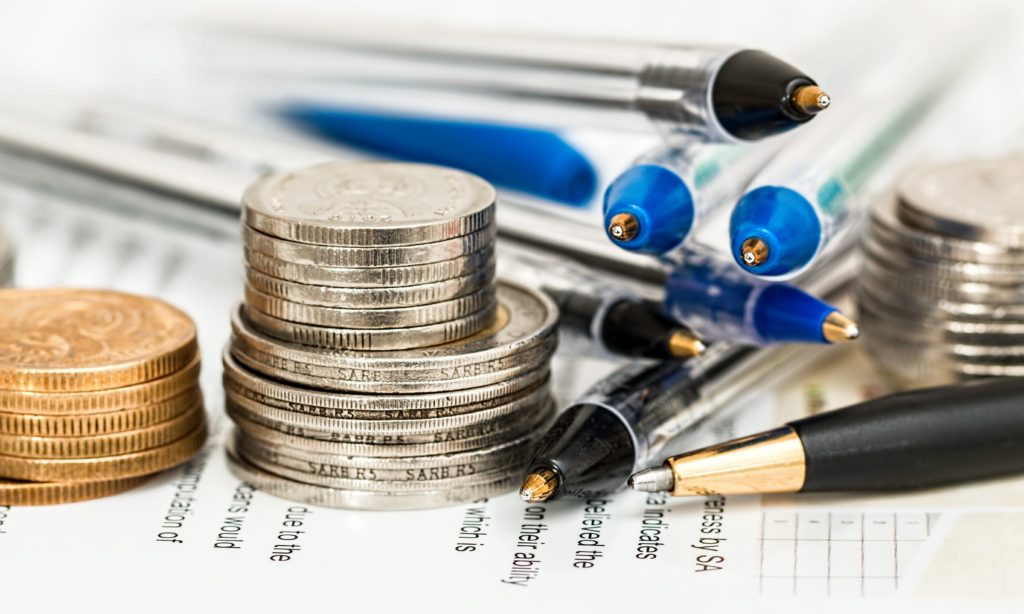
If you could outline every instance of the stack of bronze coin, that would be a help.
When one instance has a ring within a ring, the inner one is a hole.
[[[110,291],[63,289],[0,289],[0,503],[7,505],[45,505],[97,498],[130,489],[153,474],[184,462],[202,447],[206,434],[205,412],[198,383],[199,359],[195,327],[189,316],[159,300]]]
[[[899,383],[910,385],[934,384],[967,377],[1024,376],[1024,156],[1009,159],[969,161],[922,169],[903,180],[894,197],[883,200],[874,207],[864,241],[866,267],[859,279],[858,299],[865,346],[874,360]]]
[[[322,505],[366,509],[414,509],[471,500],[514,488],[533,444],[554,410],[548,386],[548,362],[554,350],[557,310],[547,297],[533,291],[494,280],[494,189],[483,180],[459,171],[426,165],[333,163],[264,178],[248,189],[243,202],[247,270],[246,301],[232,315],[232,340],[224,358],[227,407],[238,428],[229,450],[233,470],[243,479],[275,495]]]

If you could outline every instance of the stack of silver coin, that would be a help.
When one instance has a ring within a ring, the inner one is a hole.
[[[14,270],[14,246],[4,233],[0,231],[0,288],[13,286]]]
[[[332,163],[263,178],[248,189],[242,203],[247,267],[245,302],[232,313],[232,338],[224,357],[227,409],[237,427],[229,448],[232,469],[239,477],[272,494],[319,505],[365,509],[411,509],[446,505],[489,496],[515,488],[534,444],[555,411],[549,388],[549,361],[555,348],[557,309],[545,295],[494,279],[495,190],[479,178],[459,171],[432,166],[394,163],[358,164]]]
[[[895,195],[878,203],[873,209],[864,241],[865,267],[857,291],[864,346],[881,369],[903,385],[935,384],[963,378],[1024,375],[1024,156],[999,160],[965,162],[924,169],[906,178]]]

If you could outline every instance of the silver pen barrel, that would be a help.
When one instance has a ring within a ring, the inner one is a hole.
[[[740,50],[716,46],[657,45],[611,41],[580,40],[391,27],[331,28],[325,30],[311,25],[292,27],[276,25],[226,26],[228,36],[212,43],[221,55],[213,54],[211,62],[224,74],[249,70],[252,75],[294,80],[304,73],[319,84],[309,91],[326,91],[322,84],[333,82],[358,89],[335,93],[344,100],[363,105],[374,94],[357,88],[383,88],[384,107],[400,105],[401,91],[421,89],[446,92],[470,99],[442,101],[456,109],[479,104],[477,97],[504,99],[534,105],[571,106],[575,114],[587,116],[579,123],[624,129],[650,130],[652,125],[664,135],[681,135],[708,142],[733,142],[740,140],[721,125],[715,116],[711,88],[720,67]],[[290,58],[288,62],[275,61],[273,56]],[[550,117],[562,117],[556,109]]]

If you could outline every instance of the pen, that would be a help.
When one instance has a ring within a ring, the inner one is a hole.
[[[561,328],[577,332],[607,352],[624,356],[668,359],[694,356],[703,352],[707,347],[689,328],[666,316],[658,302],[643,298],[606,274],[599,277],[590,270],[565,258],[544,257],[534,252],[522,252],[506,248],[502,250],[499,260],[499,272],[501,276],[539,289],[549,295],[559,307]]]
[[[941,57],[925,56],[907,41],[891,48],[888,59],[840,93],[843,102],[827,118],[790,139],[775,157],[754,177],[732,211],[729,227],[731,252],[739,265],[752,274],[773,279],[789,279],[806,270],[825,250],[829,243],[856,219],[866,187],[947,89],[965,60],[954,53],[964,50],[962,39],[951,37]]]
[[[825,491],[894,490],[944,485],[1024,471],[1024,382],[1016,378],[986,380],[899,393],[791,422],[782,427],[666,459],[664,465],[639,471],[628,482],[633,489],[647,492],[666,491],[675,496],[717,494],[782,493]]]
[[[778,343],[837,343],[851,341],[859,336],[858,326],[835,307],[791,284],[769,282],[746,274],[728,261],[717,258],[705,251],[687,250],[680,255],[681,261],[669,274],[665,287],[664,312],[688,326],[697,334],[708,340],[733,342],[748,345],[768,345]]]
[[[637,157],[632,166],[611,182],[604,195],[604,227],[611,242],[624,250],[660,256],[683,245],[698,226],[712,214],[726,205],[733,205],[744,192],[748,184],[783,147],[787,137],[778,137],[761,142],[729,146],[705,143],[690,143],[683,145],[662,145]],[[843,82],[850,78],[852,57],[865,68],[885,59],[873,42],[869,45],[861,34],[851,35],[875,24],[865,23],[844,26],[818,35],[815,40],[803,42],[804,55],[811,56],[827,71],[828,79]]]
[[[763,347],[742,346],[724,342],[710,345],[702,355],[683,361],[633,361],[598,383],[562,412],[539,443],[520,490],[520,497],[527,501],[543,501],[558,496],[597,496],[623,488],[629,476],[643,466],[667,444],[753,387],[770,386],[823,357],[832,347],[827,345],[798,346],[778,345]],[[853,275],[857,264],[853,258],[844,257],[833,261],[828,268],[817,269],[807,283],[811,289],[838,294]]]
[[[266,51],[269,42],[302,42],[301,53],[317,55],[309,64],[322,67],[314,76],[315,81],[346,85],[344,90],[367,86],[392,88],[387,97],[390,108],[423,104],[422,97],[411,93],[417,90],[448,93],[464,102],[475,95],[489,97],[493,104],[474,103],[463,116],[477,116],[498,105],[506,119],[510,103],[530,105],[534,125],[541,109],[598,127],[650,130],[652,122],[663,134],[711,142],[751,141],[781,133],[807,122],[830,105],[830,97],[805,73],[774,56],[759,50],[715,47],[635,43],[401,27],[394,24],[366,23],[297,24],[279,23],[225,24],[221,29],[231,34],[236,56],[239,44],[248,39],[258,50],[245,54],[251,64],[261,45],[270,62],[260,64],[260,77],[274,71],[274,54]],[[290,74],[278,60],[277,75],[295,81],[294,63]],[[336,96],[347,96],[349,91],[337,91]],[[548,125],[567,125],[557,120]],[[351,61],[341,61],[346,52]]]
[[[284,106],[279,113],[304,130],[335,142],[387,157],[452,167],[476,174],[497,185],[544,198],[576,206],[587,205],[597,189],[597,175],[590,161],[579,151],[555,132],[536,128],[356,108],[312,102],[294,102]]]
[[[693,357],[706,351],[706,345],[688,328],[665,316],[657,302],[618,292],[597,294],[573,290],[543,287],[544,291],[551,296],[559,307],[561,317],[560,326],[567,327],[583,332],[605,350],[622,356],[650,358],[666,360]]]
[[[604,194],[603,209],[606,232],[612,243],[623,249],[657,256],[681,246],[704,218],[725,204],[733,202],[741,195],[745,187],[778,148],[778,144],[772,142],[753,146],[734,146],[694,144],[684,147],[660,147],[639,157],[632,166],[612,181]]]

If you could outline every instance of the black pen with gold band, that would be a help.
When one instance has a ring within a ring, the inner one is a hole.
[[[629,486],[638,491],[669,492],[675,496],[722,494],[788,493],[820,491],[898,490],[938,486],[1024,471],[1024,379],[1004,378],[904,392],[794,421],[780,428],[668,458],[662,466],[643,470],[630,477]]]

